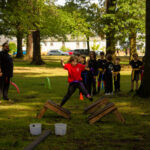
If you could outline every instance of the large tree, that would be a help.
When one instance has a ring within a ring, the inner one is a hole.
[[[146,50],[145,55],[144,70],[144,76],[140,87],[137,93],[138,93],[139,96],[144,97],[150,97],[150,87],[149,89],[150,81],[150,14],[149,16],[150,12],[150,0],[146,0]]]

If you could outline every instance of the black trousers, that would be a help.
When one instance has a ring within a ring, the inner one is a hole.
[[[63,106],[72,95],[75,91],[77,88],[81,91],[79,92],[82,92],[87,98],[88,94],[88,93],[85,87],[84,86],[83,82],[72,82],[71,84],[70,82],[67,93],[64,97],[60,105],[61,106]]]
[[[95,95],[96,93],[96,79],[94,79],[94,76],[91,76],[88,82],[88,88],[87,86],[88,92],[90,95]]]
[[[120,73],[116,75],[118,76],[116,77],[114,77],[114,85],[116,93],[118,91],[120,91]]]
[[[8,77],[0,77],[0,100],[2,97],[2,95],[4,100],[8,100],[9,98],[8,97],[8,93],[10,82],[10,78]]]
[[[112,75],[113,74],[109,73],[105,75],[105,80],[106,84],[105,89],[105,93],[112,93],[113,91],[113,86]]]

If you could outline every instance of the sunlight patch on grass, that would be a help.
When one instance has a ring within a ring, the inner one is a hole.
[[[43,67],[45,68],[38,67],[34,68],[36,67],[16,67],[14,68],[14,72],[17,76],[19,73],[19,77],[21,75],[24,77],[41,77],[56,76],[67,76],[67,71],[62,68],[49,68]]]

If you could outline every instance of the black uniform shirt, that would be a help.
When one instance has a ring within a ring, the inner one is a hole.
[[[120,72],[121,69],[121,65],[114,65],[113,68],[114,68],[114,72]]]
[[[106,72],[106,74],[111,74],[114,69],[114,67],[112,66],[114,66],[112,62],[107,62],[105,66]]]
[[[3,74],[3,76],[8,77],[13,77],[13,61],[11,57],[8,53],[7,51],[1,51],[0,54],[0,64],[1,70]]]
[[[93,75],[96,76],[98,72],[97,61],[95,60],[89,60],[88,65],[89,69],[90,68]]]
[[[98,68],[100,68],[104,69],[107,62],[104,58],[104,60],[100,59],[98,59],[97,64],[98,64]]]

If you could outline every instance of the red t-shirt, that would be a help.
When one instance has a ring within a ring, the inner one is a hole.
[[[70,83],[76,81],[82,81],[81,72],[85,70],[85,65],[79,64],[75,65],[77,66],[73,66],[70,64],[65,64],[64,69],[68,70],[68,82]]]

